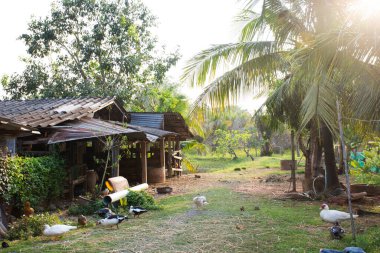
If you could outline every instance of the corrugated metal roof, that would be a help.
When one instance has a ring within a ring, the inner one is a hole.
[[[130,140],[149,140],[144,132],[132,129],[130,129],[114,124],[100,120],[92,118],[81,118],[83,119],[66,122],[60,125],[50,139],[49,138],[48,144],[52,144],[57,143],[78,140],[87,139],[121,134],[126,136]]]
[[[92,115],[93,113],[102,109],[116,102],[114,97],[90,97],[86,98],[74,98],[52,99],[21,100],[6,100],[0,101],[0,116],[8,118],[16,123],[33,127],[45,127],[54,126],[68,120],[80,119],[80,118]]]
[[[164,129],[164,116],[163,114],[151,113],[131,113],[130,124],[138,126],[148,127],[153,128],[160,129]]]
[[[173,136],[177,136],[178,134],[173,132],[162,130],[154,128],[138,126],[130,124],[128,124],[128,128],[130,128],[135,130],[142,131],[148,134],[150,134],[156,136],[160,138],[162,137]]]
[[[184,119],[180,113],[174,112],[164,112],[160,113],[152,112],[127,112],[127,123],[138,126],[154,128],[172,132],[179,134],[181,140],[185,140],[194,136],[190,131]]]

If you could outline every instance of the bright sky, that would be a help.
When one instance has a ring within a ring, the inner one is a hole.
[[[237,25],[233,23],[234,18],[239,12],[241,6],[237,0],[142,0],[158,19],[158,26],[154,31],[159,40],[160,44],[166,45],[168,51],[177,49],[178,47],[182,57],[177,66],[170,71],[169,75],[173,81],[178,81],[186,61],[198,52],[209,47],[213,44],[218,44],[236,41],[237,35]],[[27,24],[31,16],[45,16],[49,11],[52,0],[13,0],[11,1],[4,1],[0,9],[0,28],[2,36],[0,43],[0,76],[21,71],[23,67],[20,62],[20,57],[26,55],[24,44],[16,38],[26,31]],[[246,98],[239,105],[251,111],[259,106],[259,101],[253,102],[252,98]],[[200,91],[185,87],[181,90],[193,100]]]

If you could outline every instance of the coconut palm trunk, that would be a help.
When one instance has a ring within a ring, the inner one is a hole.
[[[334,147],[333,136],[330,130],[327,126],[322,126],[322,130],[323,146],[325,158],[326,174],[326,185],[325,187],[328,192],[330,192],[340,187],[339,179],[338,179],[336,162],[335,157]]]

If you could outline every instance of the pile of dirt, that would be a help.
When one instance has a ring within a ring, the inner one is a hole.
[[[270,175],[268,176],[264,179],[265,184],[266,183],[280,183],[285,181],[285,180],[284,176],[278,175]]]

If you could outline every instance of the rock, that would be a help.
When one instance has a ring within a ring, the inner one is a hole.
[[[244,226],[240,224],[236,224],[236,229],[241,230],[243,230],[245,227]]]

